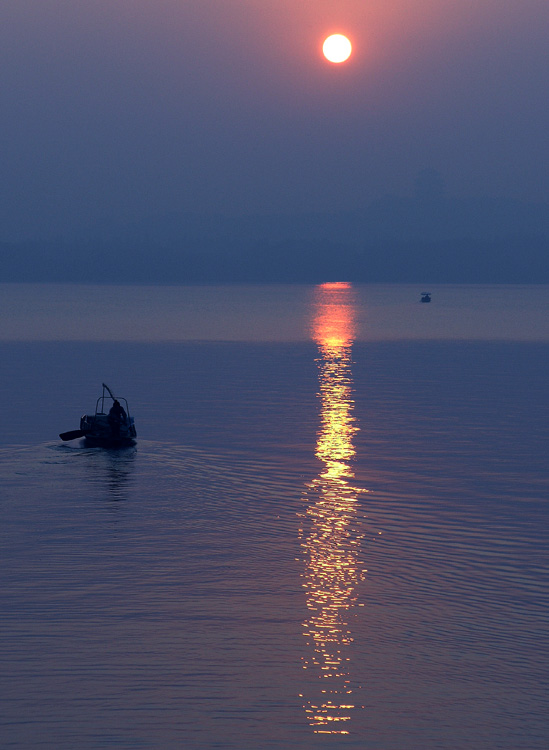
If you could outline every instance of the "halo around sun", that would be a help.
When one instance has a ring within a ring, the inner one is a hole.
[[[350,40],[345,36],[341,34],[333,34],[326,38],[323,44],[322,50],[324,55],[327,60],[333,63],[340,63],[346,61],[349,57],[352,50],[352,46]]]

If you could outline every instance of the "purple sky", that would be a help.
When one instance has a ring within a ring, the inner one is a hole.
[[[353,209],[383,193],[411,194],[418,170],[436,168],[444,177],[448,193],[458,196],[501,196],[549,203],[549,1],[541,0],[191,0],[2,0],[0,7],[1,187],[0,240],[84,231],[112,220],[131,222],[149,214],[174,211],[241,212]],[[322,38],[334,30],[349,34],[355,51],[348,64],[334,67],[320,57]]]

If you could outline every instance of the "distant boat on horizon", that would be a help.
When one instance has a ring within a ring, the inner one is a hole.
[[[421,294],[421,300],[419,300],[423,303],[430,303],[431,301],[431,293],[423,292]]]

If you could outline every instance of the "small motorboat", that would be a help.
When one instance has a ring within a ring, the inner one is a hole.
[[[58,436],[65,441],[84,437],[89,444],[106,447],[120,447],[134,444],[137,435],[134,420],[130,415],[128,404],[125,398],[115,396],[107,385],[102,383],[102,395],[97,399],[95,411],[93,415],[84,414],[80,420],[80,429],[62,433]]]
[[[431,293],[428,293],[424,292],[422,293],[421,294],[421,300],[419,300],[423,303],[430,303],[431,301]]]

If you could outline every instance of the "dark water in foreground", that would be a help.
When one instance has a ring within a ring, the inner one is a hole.
[[[374,750],[545,750],[549,736],[548,673],[549,622],[547,420],[548,344],[510,341],[355,341],[353,306],[345,289],[317,296],[310,342],[79,343],[1,343],[4,427],[0,449],[2,542],[0,650],[2,699],[1,746],[8,748],[364,748]],[[136,447],[112,452],[57,441],[56,432],[71,429],[99,394],[101,378],[125,392],[133,408],[140,437]]]

